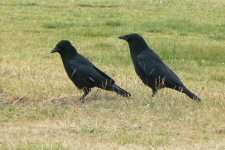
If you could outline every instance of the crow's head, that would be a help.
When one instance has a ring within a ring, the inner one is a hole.
[[[117,37],[124,40],[128,42],[129,43],[131,43],[137,41],[143,40],[143,37],[140,35],[136,33],[132,33],[130,34],[124,35]]]
[[[148,49],[148,46],[146,42],[145,41],[142,36],[136,33],[132,33],[130,34],[124,35],[117,37],[124,40],[128,42],[129,46],[131,51],[140,52],[146,49],[147,47]]]
[[[70,42],[71,41],[66,40],[62,40],[58,42],[51,52],[52,53],[57,52],[61,54],[66,52],[73,51],[74,51],[75,48],[74,48]]]

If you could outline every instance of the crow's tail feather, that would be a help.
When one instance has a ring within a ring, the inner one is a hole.
[[[112,87],[112,91],[114,91],[118,94],[124,97],[129,97],[132,95],[130,93],[121,88],[115,84],[113,84]]]
[[[192,99],[200,102],[202,100],[188,89],[186,88],[184,88],[182,92],[186,94],[186,95]]]

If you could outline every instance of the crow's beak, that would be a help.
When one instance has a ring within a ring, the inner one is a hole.
[[[126,36],[124,35],[117,37],[124,40],[127,40]]]
[[[51,53],[58,52],[58,49],[56,47],[52,49]]]
[[[121,39],[125,40],[125,39],[124,35],[122,35],[117,38]]]

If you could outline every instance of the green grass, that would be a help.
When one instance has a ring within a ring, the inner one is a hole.
[[[58,22],[52,22],[48,23],[49,22],[43,24],[44,29],[45,28],[50,28],[55,29],[66,28],[71,27],[74,25],[72,23]]]
[[[196,1],[160,0],[127,0],[123,1],[113,0],[109,1],[103,0],[64,0],[58,1],[48,0],[44,1],[38,0],[0,0],[0,7],[0,115],[0,149],[144,149],[223,149],[225,138],[225,91],[225,29],[224,10],[225,2],[221,0]],[[203,102],[199,104],[192,101],[181,93],[166,89],[159,91],[155,98],[151,98],[151,90],[144,86],[134,71],[127,43],[117,38],[118,36],[133,32],[140,33],[148,43],[170,68],[174,70],[185,84],[194,92],[202,98]],[[66,74],[59,56],[49,53],[60,39],[69,39],[80,53],[84,55],[102,70],[114,78],[117,84],[129,91],[133,96],[129,99],[125,99],[111,92],[95,89],[88,95],[84,104],[80,104],[79,98],[83,93],[76,89]]]

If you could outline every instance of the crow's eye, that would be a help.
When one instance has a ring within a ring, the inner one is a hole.
[[[58,49],[62,49],[62,46],[58,46]]]

